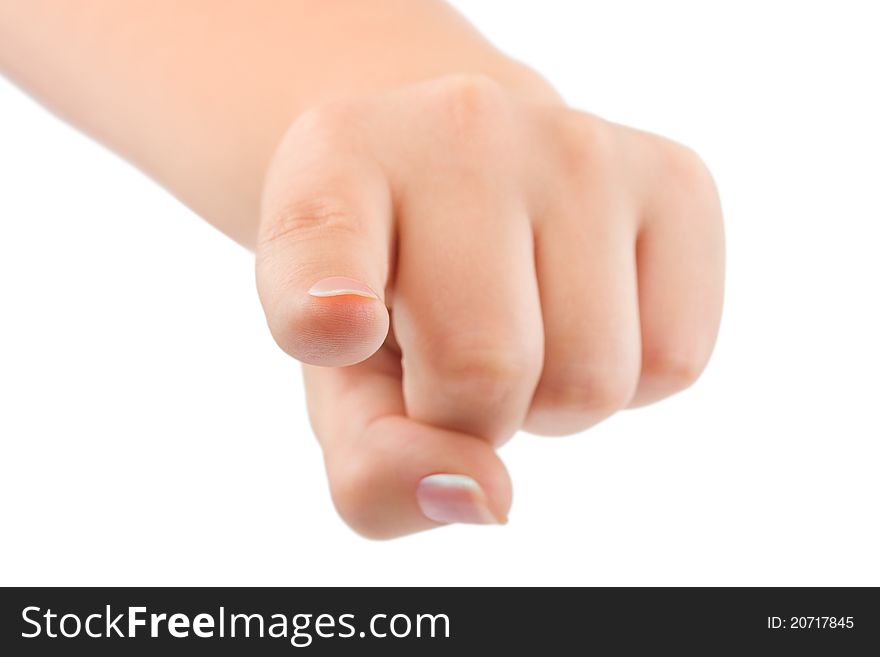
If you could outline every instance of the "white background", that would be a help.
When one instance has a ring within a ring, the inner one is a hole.
[[[0,85],[0,584],[404,584],[730,584],[880,584],[878,368],[880,364],[880,127],[878,18],[871,2],[607,2],[462,0],[456,3],[502,48],[541,70],[576,106],[689,143],[701,153],[716,176],[726,211],[729,254],[727,303],[716,355],[698,385],[669,402],[621,414],[583,435],[558,440],[521,435],[502,450],[517,490],[510,524],[505,528],[455,527],[379,544],[357,537],[337,519],[327,493],[320,453],[307,425],[297,364],[279,352],[268,335],[254,289],[251,256],[206,225],[131,167],[53,118],[6,82]]]

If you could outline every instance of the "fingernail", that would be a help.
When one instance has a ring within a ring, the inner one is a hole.
[[[338,276],[325,278],[317,282],[309,289],[308,293],[313,296],[318,297],[329,297],[347,295],[353,295],[360,296],[372,299],[379,299],[378,295],[366,285],[352,278]]]
[[[507,519],[496,517],[489,509],[486,494],[477,482],[469,476],[454,474],[433,474],[422,479],[417,488],[417,499],[422,512],[428,518],[437,522],[446,523],[494,524],[504,524]]]

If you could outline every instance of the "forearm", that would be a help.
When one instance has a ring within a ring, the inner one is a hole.
[[[452,72],[480,72],[530,93],[549,93],[536,75],[496,51],[454,11],[438,0],[227,0],[223,2],[151,0],[61,2],[57,0],[18,2],[0,1],[0,70],[62,116],[139,166],[207,220],[244,245],[254,245],[263,172],[282,133],[301,110],[336,96],[366,93]]]

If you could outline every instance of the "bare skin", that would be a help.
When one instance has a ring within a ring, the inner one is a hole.
[[[281,348],[304,363],[310,418],[324,451],[333,500],[343,518],[362,535],[384,539],[455,522],[502,522],[511,506],[511,482],[494,449],[520,429],[554,436],[582,431],[625,407],[653,402],[687,387],[699,376],[712,351],[722,306],[724,245],[720,208],[713,181],[699,158],[684,146],[568,108],[538,74],[498,52],[444,3],[433,0],[241,2],[0,2],[0,69],[63,116],[136,163],[219,229],[256,252],[257,284],[270,329]]]

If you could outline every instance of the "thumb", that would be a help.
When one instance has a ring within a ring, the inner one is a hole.
[[[257,287],[271,333],[281,349],[304,363],[334,367],[355,364],[371,356],[383,343],[389,330],[389,316],[383,299],[388,273],[392,228],[390,195],[382,171],[370,161],[327,143],[304,142],[303,135],[287,136],[281,146],[266,176],[256,257]]]

